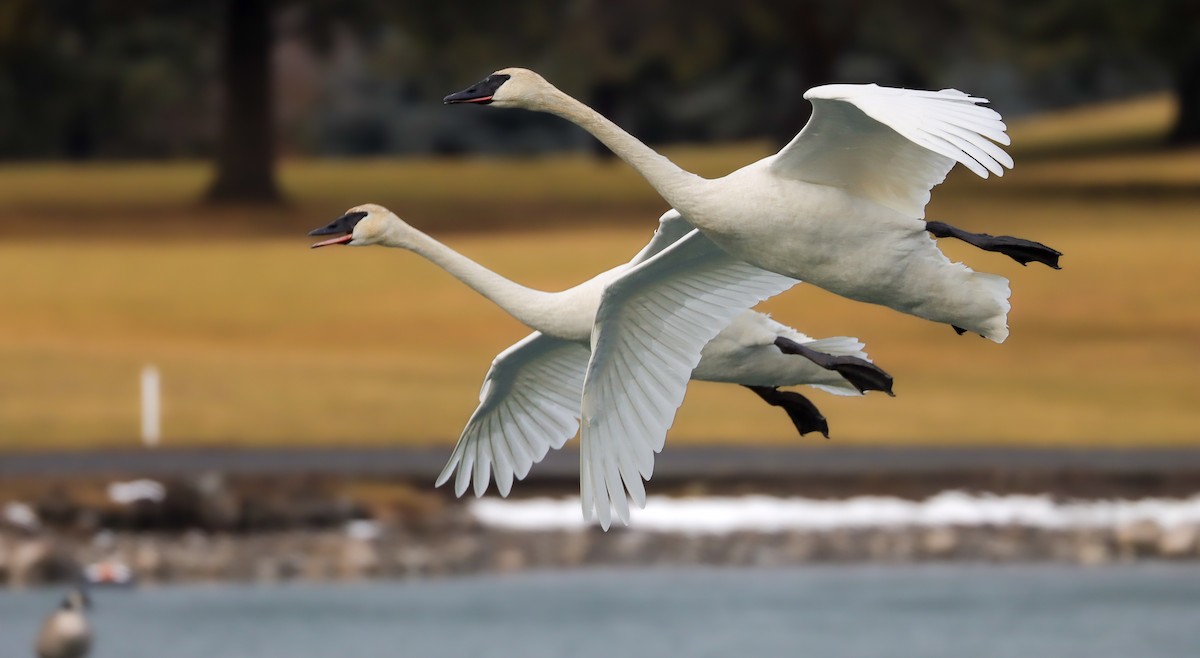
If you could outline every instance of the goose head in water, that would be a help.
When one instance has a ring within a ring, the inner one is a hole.
[[[84,612],[91,608],[91,600],[86,591],[79,589],[74,589],[65,596],[60,607],[63,609],[79,612]]]
[[[91,630],[85,614],[91,603],[87,593],[79,588],[68,593],[58,608],[47,617],[36,640],[36,652],[39,658],[82,658],[87,655],[91,645],[92,637]]]

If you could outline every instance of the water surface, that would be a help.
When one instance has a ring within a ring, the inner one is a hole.
[[[551,572],[429,581],[347,585],[187,586],[94,592],[95,658],[375,658],[379,656],[574,658],[624,656],[848,656],[1014,658],[1046,657],[1072,658],[1200,656],[1200,567],[1154,564],[1091,569],[1063,566],[859,566],[774,569],[688,569]],[[0,657],[32,656],[31,643],[42,615],[57,603],[61,590],[0,591]]]

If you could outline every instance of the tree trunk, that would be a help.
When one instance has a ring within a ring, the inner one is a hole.
[[[216,178],[208,193],[208,200],[222,202],[278,203],[280,198],[274,170],[274,127],[271,61],[273,34],[271,22],[273,0],[224,0],[223,5],[222,28],[220,48],[220,74],[223,85],[216,159]]]
[[[1167,137],[1167,143],[1171,146],[1192,146],[1200,143],[1200,49],[1194,49],[1178,66],[1175,73],[1175,89],[1179,109],[1173,126]]]
[[[777,111],[771,122],[770,134],[777,147],[781,148],[791,141],[807,122],[812,113],[811,104],[802,97],[806,90],[814,86],[831,83],[837,64],[850,41],[856,27],[860,24],[861,4],[860,0],[844,0],[824,6],[816,2],[800,2],[789,4],[790,11],[779,16],[789,25],[796,26],[797,37],[785,43],[785,47],[799,77],[796,83],[777,91],[773,102],[782,112]]]

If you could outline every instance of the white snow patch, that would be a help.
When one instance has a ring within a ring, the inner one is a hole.
[[[125,505],[144,500],[152,502],[159,502],[164,499],[166,491],[164,485],[156,481],[147,479],[139,479],[130,481],[110,483],[107,488],[108,497],[114,502]]]
[[[363,541],[369,541],[377,539],[382,535],[382,528],[380,523],[374,520],[362,519],[355,519],[347,522],[344,526],[344,530],[347,536],[353,539]]]
[[[1015,526],[1054,529],[1119,527],[1138,521],[1151,521],[1165,528],[1183,525],[1200,525],[1200,494],[1184,499],[1097,500],[1057,500],[1047,495],[993,495],[946,491],[919,502],[892,497],[862,496],[836,500],[761,496],[682,498],[650,496],[645,509],[632,509],[631,527],[649,531],[717,534],[741,531],[771,532],[793,530],[919,526]],[[470,502],[470,512],[484,525],[517,530],[569,530],[586,528],[578,498],[556,499],[541,498],[514,500],[483,498]]]
[[[29,530],[36,530],[40,524],[38,516],[35,510],[29,505],[25,503],[17,501],[13,501],[5,504],[3,510],[2,519],[13,526]]]

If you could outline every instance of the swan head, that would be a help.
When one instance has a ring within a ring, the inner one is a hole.
[[[447,96],[442,100],[446,104],[470,103],[483,105],[490,104],[500,107],[521,108],[535,110],[544,109],[544,101],[550,98],[556,89],[540,75],[528,69],[514,67],[499,70],[464,90]]]
[[[376,204],[363,204],[352,208],[325,226],[310,231],[308,236],[321,236],[330,235],[334,237],[316,243],[310,246],[315,248],[341,244],[352,246],[367,246],[381,243],[388,237],[389,229],[399,224],[403,224],[396,215],[386,208]]]
[[[74,589],[67,594],[63,600],[60,606],[63,609],[82,613],[91,607],[91,603],[90,598],[84,590],[80,589]]]

